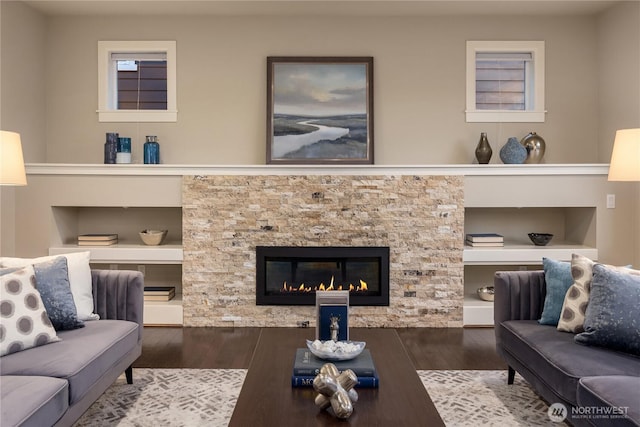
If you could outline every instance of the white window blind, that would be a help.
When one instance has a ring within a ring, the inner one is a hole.
[[[532,91],[526,85],[531,80],[528,75],[532,72],[530,65],[532,58],[531,53],[501,53],[477,52],[476,57],[476,110],[526,110],[529,99],[528,94]]]

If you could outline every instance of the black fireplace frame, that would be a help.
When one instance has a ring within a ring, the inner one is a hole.
[[[379,266],[380,292],[373,294],[359,295],[353,291],[348,298],[351,306],[389,306],[389,289],[390,285],[389,278],[389,247],[315,247],[273,246],[256,246],[256,305],[315,305],[315,292],[272,295],[266,295],[266,265],[267,258],[288,258],[293,257],[300,258],[336,260],[354,257],[353,250],[358,250],[358,257],[375,258],[380,258]],[[261,285],[265,289],[260,289]]]

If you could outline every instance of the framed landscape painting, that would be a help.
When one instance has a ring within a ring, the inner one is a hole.
[[[373,57],[267,57],[267,164],[373,164]]]

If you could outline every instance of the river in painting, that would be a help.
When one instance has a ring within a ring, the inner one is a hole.
[[[359,115],[346,115],[317,118],[279,114],[274,116],[274,135],[271,153],[272,159],[367,159],[367,118],[365,114]]]

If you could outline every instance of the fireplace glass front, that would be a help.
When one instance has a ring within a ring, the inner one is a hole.
[[[327,290],[349,290],[350,305],[366,305],[389,306],[389,247],[306,247],[258,246],[256,250],[256,305],[315,305],[315,293]]]

